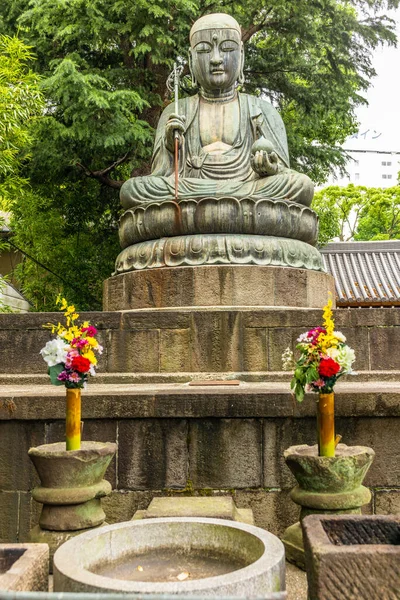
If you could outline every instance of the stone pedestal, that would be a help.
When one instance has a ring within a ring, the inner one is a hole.
[[[282,539],[286,549],[286,559],[296,564],[301,568],[305,569],[303,537],[300,522],[309,514],[361,514],[361,507],[370,502],[371,496],[370,490],[361,484],[373,460],[375,453],[371,448],[359,446],[349,447],[344,444],[339,444],[336,449],[336,457],[318,457],[318,447],[303,445],[291,447],[284,452],[285,461],[295,477],[298,484],[291,492],[291,497],[294,502],[301,506],[300,521],[286,529]]]
[[[107,279],[104,284],[104,310],[108,311],[186,307],[291,307],[320,308],[325,305],[330,291],[334,301],[335,295],[334,280],[332,276],[322,271],[295,268],[253,265],[208,265],[206,266],[163,268],[130,271]]]
[[[30,541],[49,544],[51,557],[59,546],[68,539],[89,528],[97,527],[103,524],[105,519],[105,514],[101,506],[101,498],[111,493],[111,484],[103,478],[107,468],[116,451],[117,445],[113,443],[91,442],[82,442],[81,450],[65,451],[65,441],[31,448],[28,453],[39,475],[42,485],[32,490],[32,497],[43,505],[38,525],[30,531]]]

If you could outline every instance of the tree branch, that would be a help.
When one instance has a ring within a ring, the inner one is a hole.
[[[120,189],[124,182],[119,180],[114,180],[109,177],[109,173],[114,169],[125,162],[130,154],[130,150],[128,150],[125,155],[117,160],[108,167],[101,170],[94,171],[85,165],[79,162],[76,163],[76,166],[80,168],[85,174],[88,177],[96,179],[101,183],[110,187],[114,189]]]
[[[267,23],[269,14],[271,13],[273,9],[271,7],[266,13],[264,18],[261,22],[261,23],[251,25],[248,29],[244,30],[243,28],[242,33],[242,42],[244,43],[248,41],[252,36],[263,28],[266,24]]]

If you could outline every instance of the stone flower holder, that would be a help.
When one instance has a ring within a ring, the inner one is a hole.
[[[354,600],[394,600],[400,597],[400,516],[362,515],[313,515],[305,518],[302,523],[303,530],[309,594],[310,600]]]
[[[282,539],[286,549],[286,559],[303,569],[305,568],[303,538],[300,522],[309,514],[361,514],[361,507],[369,502],[371,498],[371,492],[362,483],[367,472],[372,463],[375,453],[371,448],[360,446],[348,446],[344,444],[338,444],[335,457],[324,457],[318,456],[318,447],[303,445],[291,447],[284,452],[284,457],[287,465],[295,477],[298,484],[291,492],[291,497],[293,501],[301,506],[300,521],[286,529]]]
[[[103,478],[107,468],[116,451],[117,447],[116,443],[107,443],[86,441],[82,443],[81,450],[66,451],[64,442],[43,445],[31,448],[28,453],[37,471],[41,481],[41,486],[36,488],[32,492],[32,497],[43,505],[38,525],[30,531],[30,541],[49,544],[51,557],[59,546],[70,538],[89,528],[97,527],[103,524],[105,519],[105,514],[101,506],[101,498],[111,493],[111,484]]]

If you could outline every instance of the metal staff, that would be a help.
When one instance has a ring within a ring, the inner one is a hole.
[[[174,63],[174,67],[172,71],[167,80],[167,87],[169,91],[174,93],[174,112],[178,117],[178,108],[180,76],[183,70],[183,66],[178,66],[177,63]],[[179,169],[179,131],[176,129],[174,132],[174,162],[175,184],[175,200],[178,201],[178,191]]]

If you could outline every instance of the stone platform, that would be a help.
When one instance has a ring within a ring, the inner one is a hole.
[[[252,508],[257,525],[279,535],[298,518],[298,509],[288,496],[295,480],[284,464],[283,451],[292,445],[315,441],[315,396],[309,395],[301,405],[294,402],[289,392],[289,374],[281,372],[281,355],[287,346],[294,347],[299,333],[321,323],[321,310],[237,307],[144,310],[81,314],[97,326],[104,349],[99,366],[99,375],[91,381],[82,398],[84,440],[119,441],[119,450],[106,475],[114,490],[103,502],[108,523],[129,520],[136,510],[146,509],[154,496],[232,496],[238,508]],[[37,523],[40,507],[31,497],[31,491],[39,482],[27,454],[30,447],[62,440],[64,435],[65,390],[50,385],[39,351],[49,338],[43,324],[58,320],[59,313],[37,313],[25,315],[0,315],[0,433],[3,445],[0,461],[0,523],[1,541],[27,541],[29,529]],[[400,344],[400,308],[390,309],[340,309],[335,311],[337,329],[344,333],[357,354],[356,367],[358,376],[338,384],[336,396],[337,430],[347,445],[368,445],[375,449],[377,457],[365,481],[374,494],[370,509],[377,513],[400,512],[400,477],[397,442],[400,412],[400,354],[393,350]],[[188,386],[190,380],[234,378],[242,382],[237,386]]]
[[[201,307],[291,307],[320,308],[326,304],[329,291],[335,299],[334,280],[332,276],[322,271],[295,268],[253,265],[209,265],[207,266],[163,268],[132,271],[109,278],[104,283],[104,311],[110,311],[146,309]]]

